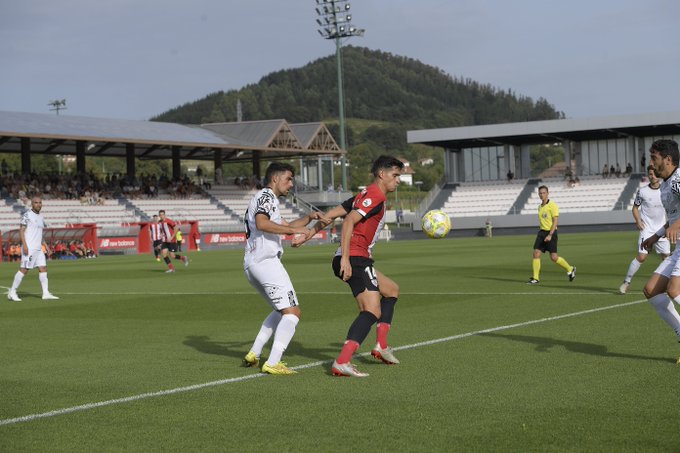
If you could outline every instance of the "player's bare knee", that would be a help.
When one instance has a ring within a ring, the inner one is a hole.
[[[367,309],[363,310],[371,313],[377,318],[375,319],[380,319],[382,314],[380,308],[376,309]]]
[[[399,286],[395,283],[393,283],[393,284],[386,288],[381,287],[381,296],[385,298],[398,298],[400,290]]]
[[[295,316],[299,319],[301,318],[301,309],[297,306],[293,307],[292,307],[281,310],[281,315],[291,314]]]

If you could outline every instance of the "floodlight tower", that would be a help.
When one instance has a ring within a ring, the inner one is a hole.
[[[343,151],[346,151],[346,143],[344,109],[344,102],[342,68],[342,39],[354,36],[363,36],[365,29],[358,29],[351,25],[350,3],[346,0],[316,0],[317,5],[316,11],[319,16],[316,21],[320,27],[317,32],[325,39],[335,40],[338,84],[338,105],[340,140],[340,146]],[[346,160],[345,154],[341,156],[342,174],[342,184],[343,190],[348,190]]]
[[[67,109],[66,104],[66,99],[62,99],[60,100],[55,100],[48,102],[48,106],[53,107],[49,109],[52,111],[56,111],[56,114],[59,115],[59,111]]]

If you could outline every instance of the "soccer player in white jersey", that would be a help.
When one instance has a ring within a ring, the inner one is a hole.
[[[657,242],[659,238],[665,236],[672,244],[676,244],[680,234],[680,171],[678,167],[680,160],[678,145],[674,140],[662,139],[654,142],[650,149],[650,163],[659,178],[663,179],[660,190],[662,203],[666,212],[667,221],[655,234],[643,241],[642,246],[648,250]],[[674,331],[680,340],[680,317],[673,302],[680,303],[680,248],[676,247],[673,253],[659,265],[644,287],[644,294],[660,316]]]
[[[633,259],[629,266],[626,277],[619,288],[621,295],[626,293],[633,277],[648,256],[648,251],[642,247],[642,243],[645,239],[650,237],[664,225],[666,221],[666,214],[660,196],[660,188],[661,182],[657,177],[653,167],[650,165],[647,169],[649,184],[638,189],[634,201],[632,212],[636,225],[640,232],[638,242],[638,253],[637,257]],[[670,254],[670,244],[667,238],[663,237],[658,240],[654,246],[657,253],[665,260]]]
[[[7,295],[8,299],[18,302],[22,300],[18,297],[17,291],[24,277],[31,268],[38,267],[39,271],[39,279],[42,289],[42,300],[49,300],[60,299],[49,292],[48,285],[46,257],[42,249],[43,241],[43,231],[45,224],[43,217],[40,213],[42,206],[42,201],[40,197],[34,196],[31,201],[31,209],[25,211],[21,216],[20,227],[21,251],[22,251],[20,267],[14,278],[13,283]]]
[[[273,310],[265,319],[250,350],[242,361],[245,366],[259,366],[261,351],[273,334],[273,343],[269,357],[262,367],[262,372],[277,375],[288,375],[297,373],[281,361],[282,356],[292,339],[301,315],[296,293],[281,260],[283,252],[281,234],[297,234],[306,235],[310,230],[305,226],[312,221],[321,217],[319,213],[315,212],[289,223],[282,218],[280,213],[278,197],[287,195],[293,186],[295,171],[293,166],[285,163],[272,163],[268,168],[265,176],[267,185],[251,199],[245,215],[246,241],[244,261],[244,271],[249,282],[269,304]]]

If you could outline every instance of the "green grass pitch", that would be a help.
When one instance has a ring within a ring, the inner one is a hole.
[[[680,452],[678,379],[680,344],[641,295],[642,286],[660,260],[654,255],[642,266],[625,297],[617,289],[635,252],[636,232],[561,234],[559,254],[578,267],[577,279],[570,283],[564,271],[543,256],[540,286],[527,286],[534,235],[389,242],[376,245],[377,268],[400,284],[401,290],[390,339],[402,364],[389,367],[365,355],[354,358],[358,368],[371,374],[367,379],[335,378],[328,371],[357,312],[349,288],[334,277],[329,264],[335,247],[327,245],[287,249],[283,259],[298,293],[304,315],[284,359],[300,373],[294,376],[265,376],[239,365],[269,309],[242,275],[242,250],[191,253],[191,265],[170,276],[151,256],[119,256],[49,264],[50,290],[62,300],[42,302],[36,270],[29,273],[20,288],[21,304],[0,299],[0,451],[347,451]],[[5,293],[17,269],[16,263],[0,264],[0,283]],[[366,354],[375,342],[374,330],[359,351]]]

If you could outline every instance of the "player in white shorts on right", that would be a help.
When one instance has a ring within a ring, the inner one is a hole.
[[[666,213],[661,201],[660,192],[661,181],[657,177],[651,164],[647,169],[649,184],[638,189],[634,201],[632,212],[637,227],[640,231],[638,242],[638,253],[637,257],[633,259],[629,266],[627,274],[619,288],[620,294],[626,294],[633,277],[647,258],[649,252],[641,246],[643,241],[650,237],[666,224]],[[665,260],[670,254],[671,250],[670,243],[667,238],[661,237],[654,245],[655,252]]]
[[[666,211],[667,221],[657,232],[643,242],[642,247],[648,250],[662,237],[666,237],[672,244],[676,244],[680,236],[680,170],[678,166],[680,162],[680,153],[677,142],[667,139],[663,139],[653,142],[650,148],[650,162],[657,176],[663,180],[660,189],[661,200]],[[680,302],[680,250],[676,247],[675,251],[659,265],[644,287],[645,296],[661,318],[669,325],[680,340],[680,316],[677,311],[674,304]]]

